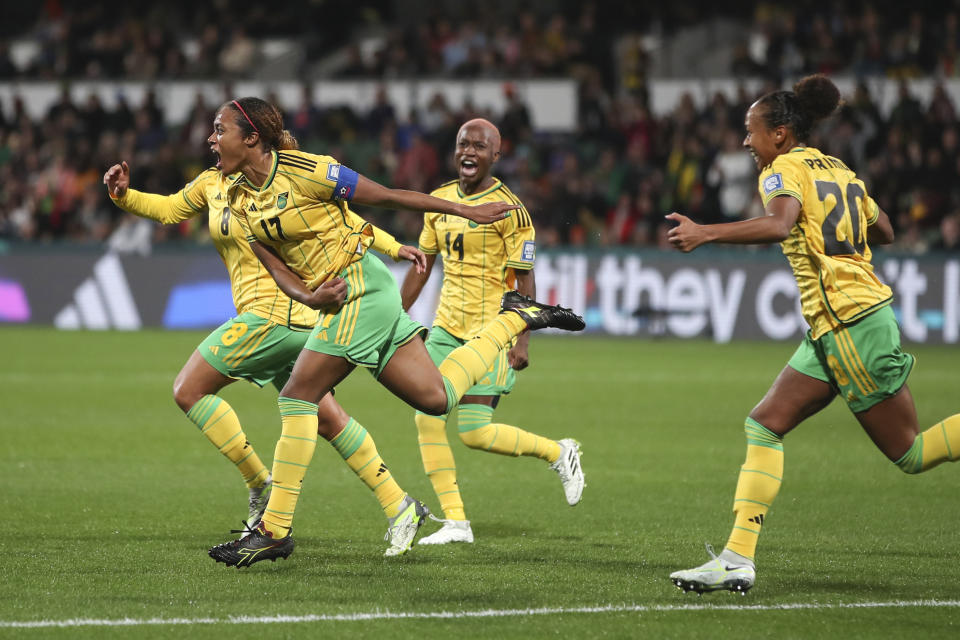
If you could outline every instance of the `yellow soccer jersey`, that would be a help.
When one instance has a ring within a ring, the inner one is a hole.
[[[850,323],[889,303],[892,298],[892,291],[875,276],[867,239],[867,227],[878,219],[880,209],[867,193],[863,182],[838,159],[825,155],[815,148],[799,147],[777,157],[759,176],[759,190],[765,206],[775,197],[783,195],[796,198],[801,204],[801,211],[789,237],[780,244],[793,270],[800,292],[802,312],[811,329],[814,339],[843,324]]]
[[[428,254],[441,254],[443,261],[444,276],[437,312],[434,323],[460,339],[471,339],[499,313],[502,294],[513,288],[515,280],[514,270],[529,270],[533,268],[535,256],[535,234],[530,215],[516,196],[498,178],[492,187],[482,192],[468,196],[463,194],[457,181],[448,182],[430,194],[449,201],[473,205],[489,202],[511,202],[522,205],[519,210],[514,210],[509,217],[489,225],[481,225],[463,218],[439,213],[424,213],[424,226],[419,239],[420,250]]]
[[[312,327],[317,323],[318,312],[290,299],[279,288],[253,252],[245,234],[227,206],[226,188],[237,176],[226,178],[216,169],[211,168],[203,172],[176,194],[164,196],[128,189],[124,197],[113,200],[124,211],[166,224],[177,223],[207,212],[210,237],[227,269],[230,279],[234,304],[238,313],[249,312],[275,323],[288,326]]]
[[[353,195],[358,175],[332,158],[299,151],[273,151],[273,164],[268,178],[260,188],[250,185],[241,173],[229,186],[230,205],[235,216],[244,227],[250,240],[257,240],[273,248],[289,267],[312,289],[343,271],[346,267],[360,259],[370,245],[395,259],[400,246],[389,234],[375,228],[349,209],[347,202]]]

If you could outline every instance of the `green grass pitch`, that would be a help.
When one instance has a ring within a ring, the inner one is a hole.
[[[171,397],[172,380],[203,334],[190,332],[72,333],[41,329],[0,328],[0,455],[4,525],[0,541],[0,637],[458,637],[462,638],[815,637],[863,638],[940,636],[960,628],[959,467],[949,464],[920,476],[906,477],[876,450],[843,405],[837,402],[785,439],[785,482],[765,525],[758,556],[758,584],[745,598],[728,593],[682,594],[666,579],[670,571],[704,562],[704,541],[721,548],[732,524],[731,497],[744,452],[743,420],[791,354],[795,345],[534,337],[531,366],[497,411],[496,419],[553,437],[577,437],[583,444],[587,485],[581,505],[567,507],[556,476],[542,462],[475,452],[453,442],[462,492],[476,537],[476,544],[415,548],[401,559],[383,559],[385,520],[372,496],[327,445],[319,443],[293,528],[298,547],[290,559],[239,571],[216,564],[205,554],[209,546],[226,540],[245,512],[245,492],[238,475],[176,408]],[[338,399],[371,433],[401,486],[439,509],[420,463],[411,411],[359,370],[338,391]],[[920,361],[910,380],[923,428],[960,410],[960,348],[909,347]],[[225,391],[262,457],[269,463],[280,427],[274,391],[239,382]],[[77,621],[102,620],[114,626],[18,627],[11,623]],[[291,620],[233,621],[240,617],[291,616]]]

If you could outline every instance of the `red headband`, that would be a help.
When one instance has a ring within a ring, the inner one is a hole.
[[[247,114],[237,100],[232,100],[232,102],[247,120],[253,129],[259,134],[259,129],[255,125]]]

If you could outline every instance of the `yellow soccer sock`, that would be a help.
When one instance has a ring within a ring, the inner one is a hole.
[[[501,350],[508,348],[512,340],[527,328],[526,323],[519,314],[511,312],[501,313],[492,321],[474,338],[462,346],[454,349],[438,367],[444,379],[448,398],[447,413],[453,410],[463,395],[481,379],[485,376]]]
[[[955,461],[960,459],[960,414],[956,414],[945,419],[917,436],[913,444],[906,454],[895,462],[904,472],[913,474],[925,471],[947,461]]]
[[[415,418],[418,434],[419,447],[424,469],[432,484],[446,519],[455,520],[465,520],[466,518],[462,499],[457,482],[455,462],[446,434],[446,423],[448,416],[431,416],[417,411]]]
[[[494,408],[488,405],[472,404],[464,404],[459,407],[459,420],[458,427],[461,439],[468,447],[510,456],[533,456],[552,463],[559,458],[562,448],[557,442],[513,426],[504,424],[491,424]]]
[[[356,420],[351,417],[346,426],[331,442],[334,447],[353,471],[373,492],[388,519],[395,517],[406,494],[398,485],[379,454],[373,438],[369,434]]]
[[[246,438],[238,418],[229,403],[216,395],[205,395],[193,405],[186,415],[201,431],[211,443],[218,448],[220,452],[236,466],[248,487],[260,487],[268,477],[268,471]]]
[[[316,446],[318,422],[317,414],[318,406],[314,403],[280,396],[278,400],[282,424],[282,432],[276,446],[272,474],[273,488],[263,518],[263,524],[274,538],[283,538],[288,534],[291,527],[296,506],[304,478]]]
[[[747,452],[745,461],[741,469],[735,495],[734,508],[735,524],[725,547],[751,560],[754,558],[758,540],[765,516],[778,493],[781,484],[784,457],[781,438],[750,418],[746,418],[745,426],[747,441]]]

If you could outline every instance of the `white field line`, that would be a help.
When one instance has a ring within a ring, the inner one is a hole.
[[[638,613],[692,611],[772,611],[893,608],[960,608],[960,600],[913,600],[900,601],[845,603],[791,603],[764,605],[706,604],[658,605],[609,605],[590,607],[562,607],[552,608],[425,612],[404,612],[376,611],[364,613],[257,616],[242,616],[219,618],[148,618],[93,619],[81,618],[58,620],[16,621],[0,621],[0,628],[17,628],[147,626],[226,624],[258,624],[365,621],[411,619],[461,619],[534,616],[578,613],[583,614],[632,612]]]

